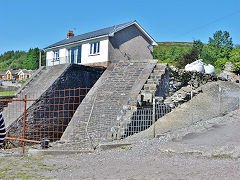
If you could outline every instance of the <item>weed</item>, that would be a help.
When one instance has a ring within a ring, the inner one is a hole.
[[[231,154],[212,154],[211,157],[214,158],[228,158],[232,159],[232,158]]]
[[[131,150],[132,148],[133,147],[121,146],[121,149],[126,150]]]

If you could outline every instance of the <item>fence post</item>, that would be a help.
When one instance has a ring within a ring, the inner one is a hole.
[[[221,116],[221,96],[222,90],[219,84],[219,116]]]
[[[23,136],[22,140],[23,138],[22,147],[22,151],[24,155],[24,151],[25,141],[24,143],[25,135],[25,128],[26,114],[26,109],[27,97],[25,94],[24,103],[24,113],[23,126]]]
[[[240,109],[240,97],[238,97],[238,109]]]
[[[153,127],[153,138],[157,137],[156,136],[155,127],[155,121],[156,123],[155,116],[155,98],[153,98],[153,113],[152,117]]]
[[[192,101],[193,97],[193,83],[191,83],[191,100],[189,104],[190,106],[191,120],[193,125],[194,124],[193,113],[193,109],[192,105],[193,105]]]

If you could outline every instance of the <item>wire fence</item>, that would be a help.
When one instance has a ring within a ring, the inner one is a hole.
[[[4,116],[7,122],[7,138],[10,143],[16,145],[23,145],[27,143],[39,143],[43,138],[51,141],[52,142],[60,139],[78,107],[87,94],[90,88],[76,88],[74,89],[68,89],[47,91],[39,99],[32,99],[27,96],[11,99],[0,99],[0,107],[3,111]],[[219,87],[216,91],[212,90],[212,94],[219,94],[217,95],[200,98],[193,98],[190,102],[186,102],[189,104],[185,110],[184,119],[192,124],[199,121],[223,115],[238,108],[240,103],[239,94],[234,95],[230,95]],[[155,126],[155,122],[173,110],[173,106],[162,102],[158,102],[153,99],[153,105],[148,107],[139,107],[133,114],[130,121],[127,122],[127,126],[121,127],[119,125],[121,131],[120,138],[125,138],[134,134],[145,130],[152,126],[153,126],[153,136],[156,137]],[[116,119],[110,117],[106,117],[105,114],[98,115],[103,112],[98,110],[95,104],[96,96],[92,96],[92,101],[93,101],[87,121],[82,133],[87,133],[88,139],[92,143],[94,147],[103,139],[107,136]],[[16,113],[20,115],[16,119],[15,117]],[[6,106],[6,101],[10,103]],[[177,102],[174,107],[179,105]],[[91,120],[95,118],[95,122]],[[112,106],[108,111],[111,111]],[[77,123],[75,127],[79,126]],[[169,119],[170,122],[173,119]]]
[[[172,111],[172,107],[171,107],[167,104],[165,104],[161,102],[157,102],[155,103],[154,103],[152,107],[148,107],[146,108],[142,107],[137,109],[138,110],[134,112],[132,117],[131,119],[131,123],[129,124],[127,129],[125,129],[124,135],[120,138],[124,138],[132,135],[145,130],[151,126],[160,118],[168,113]],[[153,102],[155,102],[155,100],[154,98]],[[153,107],[154,105],[155,107],[155,108]]]
[[[87,94],[90,88],[76,88],[74,89],[52,90],[45,93],[38,99],[28,99],[26,95],[25,98],[4,99],[0,99],[1,104],[5,104],[5,107],[0,107],[0,109],[3,109],[3,113],[7,116],[6,123],[8,127],[7,131],[7,135],[6,139],[16,146],[19,146],[23,141],[23,148],[25,143],[39,143],[43,138],[51,141],[51,142],[59,140],[79,105]],[[18,110],[20,115],[17,119],[11,119],[10,117],[15,115]],[[27,108],[27,103],[35,101],[31,106]],[[10,108],[6,106],[6,100],[9,104]],[[25,107],[20,109],[18,106]],[[10,120],[12,122],[7,122]]]
[[[216,117],[223,116],[228,113],[234,110],[239,109],[240,105],[240,94],[232,92],[230,94],[228,90],[223,89],[219,86],[212,90],[209,95],[205,96],[203,94],[201,98],[193,98],[191,94],[190,100],[180,113],[184,118],[179,118],[179,121],[181,121],[187,125],[188,124],[190,125],[200,121],[204,121]],[[165,104],[161,102],[156,102],[155,104],[155,99],[153,99],[153,104],[149,107],[141,107],[136,110],[133,114],[130,122],[127,127],[128,128],[123,128],[124,135],[121,136],[121,138],[125,138],[134,134],[138,133],[147,129],[151,126],[153,126],[153,138],[156,134],[155,122],[165,115],[172,111],[175,107],[181,106],[179,105],[183,103],[180,103],[175,102],[173,106],[169,104]],[[173,121],[174,119],[169,119],[169,121]],[[175,119],[176,118],[178,119],[176,115]]]

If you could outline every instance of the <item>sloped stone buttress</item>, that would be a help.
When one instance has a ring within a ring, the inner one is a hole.
[[[118,124],[124,114],[123,113],[125,108],[131,106],[135,107],[137,104],[137,99],[141,90],[157,63],[157,60],[119,60],[121,61],[116,61],[111,64],[92,88],[78,108],[60,140],[69,143],[79,149],[84,148],[95,148],[98,144],[108,140],[110,135],[115,124]]]

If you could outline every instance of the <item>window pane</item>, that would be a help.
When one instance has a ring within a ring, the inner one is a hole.
[[[74,63],[74,47],[72,47],[71,50],[71,63]]]
[[[100,42],[98,42],[97,45],[97,53],[101,52],[100,51]]]
[[[97,43],[94,43],[94,54],[96,54],[96,49],[97,51],[96,47],[97,49],[96,45],[97,47]]]
[[[59,59],[59,50],[55,50],[54,53],[54,59],[53,60],[55,61]]]
[[[78,50],[77,63],[81,63],[81,45],[80,47],[79,45]]]
[[[92,48],[93,44],[90,44],[90,54],[92,54]]]

